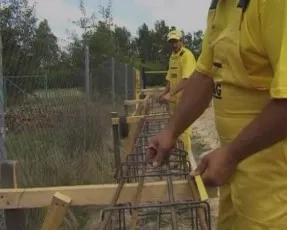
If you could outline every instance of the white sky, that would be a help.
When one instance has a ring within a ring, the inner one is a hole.
[[[185,32],[192,32],[199,29],[205,29],[206,19],[208,8],[210,4],[210,0],[132,0],[113,0],[113,12],[114,22],[120,25],[125,26],[135,35],[138,26],[145,22],[151,27],[155,21],[159,19],[164,19],[168,25],[178,27],[185,30]],[[31,2],[36,2],[36,12],[39,19],[41,20],[45,18],[47,19],[55,35],[61,38],[65,39],[67,38],[66,29],[73,30],[80,34],[82,30],[72,25],[71,20],[75,20],[81,17],[78,0],[28,0]],[[106,0],[85,0],[85,4],[89,15],[94,11],[98,12],[97,7],[99,3],[104,4],[108,1]]]

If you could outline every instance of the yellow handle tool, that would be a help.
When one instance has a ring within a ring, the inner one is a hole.
[[[201,202],[202,201],[205,201],[209,199],[207,198],[209,198],[205,187],[201,177],[200,175],[196,175],[194,178],[197,186],[200,197]]]

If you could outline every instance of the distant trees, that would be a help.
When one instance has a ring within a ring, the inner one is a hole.
[[[62,49],[59,45],[58,39],[52,32],[47,19],[38,23],[35,11],[35,7],[29,5],[27,0],[11,0],[11,3],[6,7],[0,9],[0,27],[3,43],[3,72],[4,76],[49,74],[49,87],[68,87],[80,84],[79,80],[76,79],[78,74],[83,74],[84,58],[84,44],[89,45],[91,57],[90,63],[93,68],[101,63],[108,57],[112,56],[121,61],[126,63],[130,63],[138,67],[143,66],[150,69],[157,70],[163,70],[167,68],[170,52],[169,47],[166,41],[166,36],[171,28],[164,20],[155,21],[154,28],[150,28],[144,23],[138,27],[137,36],[133,38],[126,27],[118,26],[113,20],[111,11],[112,1],[110,0],[106,6],[99,6],[99,12],[94,13],[90,16],[86,15],[85,7],[82,1],[80,0],[80,9],[82,13],[82,17],[74,23],[84,30],[82,37],[74,36],[71,42],[66,49]],[[195,31],[197,32],[185,34],[185,43],[194,53],[197,58],[200,53],[202,37],[203,35],[202,31]],[[95,15],[99,15],[102,20],[97,20]]]

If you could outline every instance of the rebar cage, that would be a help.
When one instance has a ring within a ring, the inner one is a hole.
[[[134,206],[130,203],[123,204],[117,205],[111,208],[106,208],[103,213],[102,218],[104,217],[105,212],[112,211],[113,213],[112,217],[106,229],[109,230],[122,230],[131,229],[132,212],[135,208],[139,212],[137,222],[137,229],[142,230],[167,230],[171,229],[186,230],[203,230],[200,226],[198,214],[200,210],[204,212],[204,217],[207,223],[210,223],[210,217],[209,215],[210,211],[209,204],[206,202],[183,201],[179,202],[155,203],[150,203],[142,204],[138,206]],[[172,217],[172,207],[175,208],[175,221]],[[210,229],[210,224],[209,225],[208,229]]]
[[[145,121],[136,142],[133,152],[126,157],[126,161],[119,168],[115,177],[118,182],[123,181],[126,183],[139,183],[139,185],[149,181],[166,181],[169,198],[169,202],[145,203],[135,204],[129,203],[113,205],[104,209],[102,213],[102,219],[104,220],[106,214],[109,213],[110,217],[107,223],[106,230],[123,230],[128,229],[151,230],[166,230],[170,229],[175,230],[184,229],[199,230],[211,230],[211,221],[210,208],[207,202],[203,202],[191,200],[175,200],[173,192],[173,181],[186,179],[191,169],[191,165],[187,158],[187,153],[183,150],[185,145],[178,139],[176,146],[171,153],[170,160],[163,166],[156,168],[149,167],[146,162],[145,154],[149,138],[162,131],[170,118],[165,107],[160,105],[153,99],[149,101],[149,111],[155,113],[161,113],[166,115],[159,116],[152,120],[149,119]],[[136,212],[135,218],[132,214]],[[202,220],[206,224],[202,225]]]

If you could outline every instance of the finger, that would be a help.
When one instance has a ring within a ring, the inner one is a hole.
[[[151,146],[148,147],[146,151],[146,160],[148,164],[152,164],[157,151],[156,152],[156,148],[155,147],[151,145]]]
[[[158,167],[162,165],[164,159],[164,155],[165,155],[163,151],[160,149],[158,149],[158,150],[155,156],[154,155],[153,163],[153,167]]]
[[[206,172],[202,174],[202,178],[203,182],[206,186],[217,186],[216,181],[215,182],[212,175],[210,175],[210,174],[207,170]]]
[[[189,174],[193,177],[195,176],[205,174],[203,173],[207,170],[208,166],[208,161],[203,158],[200,162],[196,169]]]

